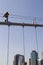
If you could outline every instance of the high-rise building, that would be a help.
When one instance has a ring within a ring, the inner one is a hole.
[[[43,59],[43,51],[41,54],[41,59]]]
[[[27,62],[25,62],[25,65],[27,65]]]
[[[38,65],[38,60],[37,62],[38,57],[38,54],[34,49],[31,53],[31,65]]]
[[[31,59],[29,57],[29,65],[31,65]]]
[[[42,65],[43,65],[43,60],[42,58],[40,62],[41,64]]]
[[[38,60],[38,65],[43,65],[43,59],[41,58],[39,59]]]
[[[18,54],[14,56],[14,58],[13,65],[24,65],[25,64],[25,60],[23,55]]]

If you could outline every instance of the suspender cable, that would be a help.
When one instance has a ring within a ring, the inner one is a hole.
[[[35,25],[35,35],[36,41],[37,51],[38,53],[38,43],[37,34],[37,30]],[[33,20],[33,24],[37,24],[36,18],[34,19]]]
[[[24,25],[23,28],[23,46],[24,58],[25,56],[25,43],[24,32]]]
[[[36,41],[37,51],[38,53],[38,43],[37,34],[37,30],[35,26],[35,33]]]
[[[8,40],[7,51],[7,65],[8,65],[9,59],[9,38],[10,30],[10,26],[8,24]]]
[[[8,39],[7,50],[7,65],[8,65],[9,59],[9,37],[10,29],[10,25],[8,24]],[[6,13],[2,16],[6,18],[5,23],[4,21],[5,24],[8,23],[8,18],[9,14],[7,11]]]

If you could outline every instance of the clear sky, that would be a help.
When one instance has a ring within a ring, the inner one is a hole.
[[[10,13],[8,14],[18,15],[25,16],[38,17],[43,18],[43,0],[0,0],[0,15],[5,13],[7,11]],[[11,26],[10,29],[10,33],[9,46],[9,65],[13,65],[13,63],[14,55],[18,53],[23,54],[24,54],[23,47],[23,28],[18,26]],[[26,60],[28,60],[30,56],[31,52],[33,49],[37,50],[36,42],[35,33],[35,28],[33,27],[24,27],[24,31],[25,45],[25,56]],[[6,26],[0,26],[0,65],[7,65],[7,51],[8,37],[8,27]],[[39,53],[38,51],[40,57],[41,52],[43,51],[43,28],[37,28],[37,35],[38,41],[38,45]],[[34,20],[29,21],[31,20],[24,20],[12,18],[13,19],[9,18],[9,21],[13,22],[11,21],[16,22],[25,22],[32,23],[33,21]],[[3,23],[4,20],[5,19],[0,17],[0,21],[2,21]],[[37,21],[36,19],[37,23],[43,23],[43,21]]]

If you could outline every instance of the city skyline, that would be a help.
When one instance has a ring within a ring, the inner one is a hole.
[[[25,56],[20,54],[15,54],[13,61],[13,65],[22,65],[23,64],[24,65],[26,62],[26,65],[43,65],[43,58],[42,57],[40,58],[39,59],[38,54],[36,50],[32,50],[30,54],[30,59],[28,56],[28,61],[25,61]],[[41,54],[41,56],[42,56],[42,55]]]

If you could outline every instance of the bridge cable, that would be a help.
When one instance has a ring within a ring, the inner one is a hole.
[[[36,41],[37,51],[38,53],[38,43],[37,34],[37,30],[35,26],[35,33]]]
[[[9,61],[9,43],[10,31],[10,26],[8,24],[8,39],[7,50],[7,65],[8,65]]]
[[[38,43],[37,34],[37,30],[35,25],[35,35],[36,41],[37,51],[38,53]],[[33,19],[33,24],[37,24],[36,17]]]
[[[24,25],[23,28],[23,46],[24,58],[25,56],[25,43],[24,32]]]

